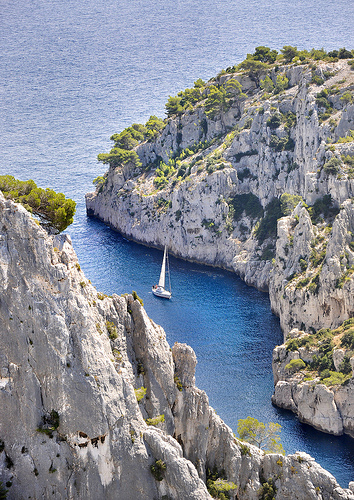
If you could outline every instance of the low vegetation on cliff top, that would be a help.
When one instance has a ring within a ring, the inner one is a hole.
[[[321,329],[310,335],[305,333],[299,337],[291,339],[286,342],[286,347],[288,351],[297,351],[302,347],[309,351],[313,351],[312,361],[307,362],[300,358],[291,360],[285,367],[289,374],[302,373],[303,377],[303,381],[315,380],[328,386],[342,385],[348,383],[352,375],[352,368],[350,360],[354,353],[354,318],[350,318],[343,322],[341,326],[333,330],[326,328]],[[340,349],[342,354],[340,362],[336,370],[333,357],[335,349]]]
[[[38,188],[33,180],[23,181],[18,180],[10,175],[0,176],[0,189],[5,197],[23,205],[27,210],[35,215],[43,226],[52,232],[58,233],[66,229],[72,223],[76,208],[76,203],[71,199],[67,199],[63,193],[57,193],[51,189],[46,189]]]
[[[276,95],[284,91],[288,86],[288,80],[282,70],[283,66],[291,64],[314,65],[319,61],[335,62],[341,59],[348,59],[348,63],[354,70],[354,50],[348,50],[344,48],[327,52],[323,49],[300,50],[292,46],[284,46],[280,51],[264,46],[258,46],[253,54],[248,54],[245,60],[240,63],[223,70],[215,77],[206,82],[200,79],[194,82],[194,86],[181,91],[175,96],[169,96],[165,109],[167,118],[163,120],[151,115],[145,125],[139,124],[133,124],[122,131],[111,136],[115,144],[109,153],[102,153],[98,155],[98,160],[114,167],[132,162],[137,167],[141,166],[140,160],[134,149],[141,143],[147,141],[154,141],[165,127],[169,118],[179,116],[189,111],[193,111],[196,106],[203,105],[205,114],[209,119],[213,119],[239,103],[240,104],[247,98],[237,78],[228,78],[221,84],[220,77],[225,74],[246,75],[261,89],[265,90],[265,96]],[[323,79],[314,73],[312,82],[318,85],[323,84]],[[277,73],[275,80],[269,77],[271,70]],[[329,114],[328,103],[323,101],[325,108],[324,113]],[[347,96],[351,98],[351,94]]]

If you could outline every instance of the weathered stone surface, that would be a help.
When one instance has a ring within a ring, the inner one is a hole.
[[[82,499],[89,500],[123,498],[127,500],[163,498],[200,500],[211,498],[204,484],[206,467],[224,469],[229,480],[237,484],[237,499],[258,499],[264,473],[279,483],[277,498],[305,499],[318,486],[323,492],[323,498],[354,499],[352,491],[340,488],[333,477],[311,460],[311,468],[299,466],[295,475],[291,468],[297,457],[269,456],[251,445],[247,453],[233,434],[209,406],[206,394],[194,386],[196,357],[192,349],[185,345],[175,345],[171,354],[162,329],[149,319],[138,300],[129,295],[108,297],[97,292],[83,274],[67,236],[48,236],[22,207],[5,200],[0,193],[0,439],[4,445],[0,455],[0,480],[13,482],[7,497],[11,500],[29,498]],[[155,479],[150,470],[157,460],[165,464],[161,482]],[[163,414],[166,420],[154,426],[144,422]],[[146,395],[138,402],[134,390],[146,387]],[[178,374],[183,390],[178,390],[174,380]],[[283,464],[283,475],[279,477],[280,459]]]
[[[345,433],[353,436],[354,410],[354,387],[353,376],[347,380],[345,385],[335,385],[328,387],[321,382],[319,376],[306,381],[301,372],[293,372],[286,367],[294,359],[300,359],[309,364],[314,356],[318,356],[319,352],[318,348],[314,346],[301,347],[294,351],[287,350],[286,344],[274,348],[272,361],[275,389],[272,398],[273,403],[280,407],[288,409],[296,413],[300,420],[310,424],[320,430],[337,435]],[[335,367],[337,372],[345,355],[344,350],[339,348],[334,350]]]
[[[248,284],[269,292],[272,311],[279,316],[284,334],[294,328],[309,332],[325,327],[335,327],[354,314],[354,182],[351,166],[343,159],[354,156],[354,141],[338,142],[353,130],[354,104],[342,101],[344,92],[353,92],[354,74],[344,59],[334,63],[317,62],[315,72],[325,81],[320,86],[312,82],[312,68],[308,65],[291,65],[283,69],[291,85],[284,93],[264,99],[262,91],[242,74],[223,74],[215,80],[220,84],[233,77],[242,82],[245,91],[250,91],[248,99],[210,120],[200,103],[192,110],[179,117],[168,118],[165,128],[155,141],[141,143],[136,149],[142,163],[141,170],[128,165],[109,169],[104,186],[86,195],[87,212],[105,221],[128,237],[145,244],[160,247],[167,245],[172,253],[183,258],[233,270]],[[256,237],[260,216],[244,212],[233,219],[232,199],[252,193],[263,207],[283,194],[300,195],[308,206],[329,195],[339,214],[310,216],[310,212],[301,201],[293,211],[278,219],[276,240],[272,235],[260,242]],[[309,397],[308,401],[301,400],[301,412],[297,409],[299,417],[328,432],[340,433],[342,428],[346,432],[354,427],[349,413],[344,417],[345,425],[339,423],[342,417],[333,415],[341,412],[334,401],[312,410],[313,400]],[[154,180],[159,159],[167,162],[172,153],[176,154],[201,142],[213,140],[208,148],[195,154],[187,151],[183,162],[190,170],[182,180],[175,177],[161,190],[156,190]],[[332,116],[322,121],[324,109],[317,97],[322,90],[333,110]],[[283,403],[285,385],[277,388],[273,399],[295,409],[292,402]],[[277,114],[282,118],[275,128],[268,120]],[[289,140],[286,148],[276,148],[280,140]],[[331,171],[327,166],[332,160],[339,165]],[[338,350],[335,363],[340,366],[340,354]],[[275,369],[275,383],[282,379]],[[349,402],[344,402],[340,396],[341,406],[349,407]],[[273,70],[271,77],[275,83],[277,75]]]

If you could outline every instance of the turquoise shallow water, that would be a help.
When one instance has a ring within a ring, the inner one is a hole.
[[[110,148],[109,136],[134,122],[145,122],[151,113],[163,116],[168,95],[174,95],[201,77],[206,80],[222,69],[239,62],[258,45],[264,44],[278,49],[288,43],[302,48],[324,47],[328,50],[340,47],[354,48],[353,21],[353,4],[346,0],[313,2],[309,0],[289,2],[276,0],[271,3],[258,1],[167,0],[163,2],[131,0],[93,2],[24,0],[20,2],[2,0],[0,12],[0,148],[1,152],[0,173],[9,173],[22,179],[33,178],[40,186],[58,189],[77,201],[78,208],[74,223],[69,229],[83,269],[98,289],[108,293],[136,290],[143,299],[149,315],[165,328],[170,345],[177,341],[191,344],[198,356],[197,385],[207,391],[211,405],[235,431],[238,419],[251,415],[263,421],[273,420],[282,424],[282,441],[287,452],[305,450],[336,476],[344,487],[354,476],[354,441],[348,437],[337,438],[317,432],[305,425],[299,424],[292,414],[274,408],[270,402],[273,385],[270,362],[272,349],[282,338],[278,320],[271,314],[267,295],[248,287],[233,274],[171,258],[173,298],[170,302],[158,300],[149,292],[159,273],[163,253],[127,241],[98,221],[86,218],[83,194],[92,189],[92,179],[105,170],[96,160],[97,154]]]

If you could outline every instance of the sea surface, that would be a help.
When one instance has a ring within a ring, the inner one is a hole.
[[[198,359],[196,378],[198,386],[207,391],[211,404],[228,425],[236,432],[238,419],[251,415],[264,422],[275,421],[282,425],[282,442],[288,454],[301,450],[309,453],[345,487],[354,479],[354,440],[347,436],[335,437],[318,432],[299,422],[291,413],[274,408],[269,401],[272,393],[271,354],[274,346],[283,341],[278,319],[271,313],[267,295],[247,286],[232,273],[170,258],[173,298],[169,301],[159,300],[151,295],[151,286],[158,278],[162,257],[161,252],[128,241],[98,221],[85,216],[84,194],[93,189],[92,180],[106,169],[96,161],[97,154],[111,149],[110,136],[134,122],[145,123],[152,113],[164,118],[164,106],[169,96],[192,85],[200,77],[207,80],[223,69],[241,61],[260,44],[279,49],[287,44],[300,48],[354,48],[354,3],[347,0],[299,0],[289,1],[223,0],[172,0],[108,0],[80,2],[76,0],[23,0],[19,2],[0,0],[0,174],[10,174],[22,179],[33,178],[38,185],[62,191],[77,202],[77,213],[73,225],[68,228],[84,271],[98,289],[109,294],[136,291],[143,300],[149,316],[165,328],[169,343],[186,342],[195,349]]]

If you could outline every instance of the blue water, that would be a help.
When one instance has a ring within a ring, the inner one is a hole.
[[[22,179],[33,178],[39,185],[60,190],[77,201],[78,207],[74,223],[69,229],[83,269],[98,289],[108,293],[121,293],[134,290],[142,297],[149,316],[164,327],[171,345],[176,341],[186,342],[194,348],[198,356],[197,385],[207,391],[211,404],[222,418],[236,431],[238,419],[251,415],[263,421],[276,421],[282,425],[282,441],[287,453],[303,450],[311,454],[345,486],[354,478],[354,447],[352,438],[325,435],[299,423],[292,414],[272,407],[270,400],[273,387],[270,362],[272,349],[282,338],[277,318],[271,314],[267,295],[248,287],[233,274],[171,258],[173,298],[170,302],[157,299],[151,295],[150,288],[158,275],[162,257],[161,252],[129,242],[98,221],[86,218],[83,194],[92,189],[92,179],[106,170],[96,160],[97,154],[110,148],[109,136],[134,122],[145,122],[151,114],[164,115],[164,105],[168,97],[189,86],[199,77],[207,80],[221,70],[240,61],[257,46],[263,44],[279,49],[287,43],[302,48],[323,47],[328,50],[341,47],[354,48],[354,2],[322,0],[285,1],[225,0],[221,2],[210,0],[167,0],[160,2],[150,0],[86,1],[2,0],[0,11],[0,174],[9,173]]]

